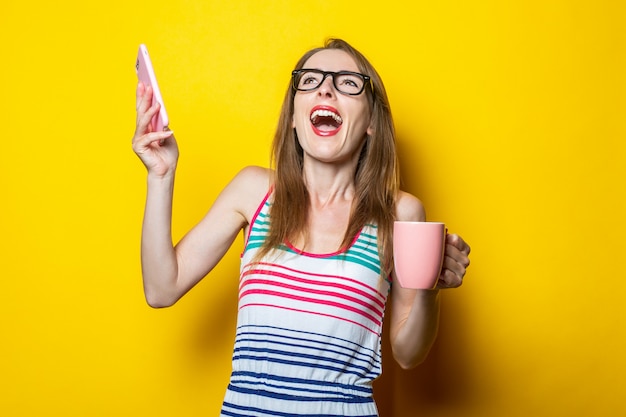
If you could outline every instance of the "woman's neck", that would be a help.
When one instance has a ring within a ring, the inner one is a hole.
[[[303,177],[311,201],[312,207],[322,208],[329,205],[343,204],[347,201],[351,202],[354,197],[355,191],[355,185],[354,180],[356,167],[344,165],[340,166],[329,164],[307,164],[305,163],[303,167]]]

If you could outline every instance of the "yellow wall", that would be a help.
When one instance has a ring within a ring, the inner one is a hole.
[[[369,57],[386,81],[398,130],[405,188],[423,198],[431,220],[444,220],[473,245],[472,266],[463,288],[445,293],[440,338],[427,362],[410,373],[396,369],[387,354],[385,376],[377,388],[381,412],[386,416],[612,416],[626,413],[623,397],[626,369],[624,184],[626,91],[626,8],[613,0],[565,1],[404,1],[262,2],[180,1],[36,2],[9,0],[0,7],[0,196],[0,289],[0,414],[9,416],[216,416],[228,378],[235,317],[239,241],[219,268],[174,308],[157,311],[145,306],[140,283],[139,238],[145,187],[144,169],[129,147],[134,125],[135,53],[140,41],[148,44],[182,151],[175,201],[175,234],[177,238],[201,217],[225,182],[244,164],[267,165],[269,146],[289,72],[301,53],[332,35],[346,38]]]

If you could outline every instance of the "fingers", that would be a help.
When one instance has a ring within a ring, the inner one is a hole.
[[[439,288],[456,288],[461,286],[463,282],[463,278],[461,276],[457,275],[450,270],[444,269],[441,274],[437,286]]]
[[[136,90],[136,110],[139,111],[141,107],[146,105],[146,103],[151,103],[152,97],[152,90],[150,87],[146,87],[142,82],[138,82]]]
[[[144,135],[138,136],[136,135],[133,139],[133,148],[136,153],[140,154],[146,149],[153,145],[163,145],[168,138],[172,137],[174,132],[170,130],[166,130],[164,131],[156,132],[152,132]]]
[[[452,253],[448,249],[444,258],[442,269],[442,275],[447,272],[457,277],[462,280],[465,275],[468,264],[464,263],[462,257],[460,261],[459,258],[458,253]]]
[[[139,107],[139,103],[145,93],[145,86],[141,81],[139,82],[138,82],[136,90],[136,109],[140,108]]]
[[[471,249],[469,245],[458,235],[447,235],[446,240],[445,254],[441,274],[439,280],[438,287],[443,288],[454,288],[462,285],[466,271],[470,263],[469,256]]]
[[[133,150],[148,170],[149,175],[161,177],[171,174],[175,170],[178,157],[178,147],[172,130],[152,131],[152,120],[156,116],[160,109],[160,105],[156,102],[152,103],[153,95],[153,91],[151,87],[146,87],[143,83],[139,82],[136,89],[136,128],[132,140],[132,146]]]
[[[152,99],[153,91],[151,87],[146,87],[140,82],[137,86],[136,95],[137,99],[136,106],[137,115],[135,137],[151,132],[151,122],[160,109],[160,105],[157,101],[152,105]]]
[[[464,255],[469,255],[469,254],[471,250],[470,246],[458,235],[456,234],[450,234],[446,236],[446,243],[452,245],[462,252],[466,254]]]
[[[151,86],[146,87],[143,83],[139,82],[137,86],[136,93],[136,110],[138,114],[138,118],[140,117],[139,115],[148,111],[152,107],[153,95],[153,90]]]
[[[153,126],[152,122],[153,118],[157,115],[160,109],[160,105],[157,101],[153,106],[149,107],[145,112],[138,111],[137,118],[137,127],[139,131],[143,132],[147,132],[152,131],[152,126]]]

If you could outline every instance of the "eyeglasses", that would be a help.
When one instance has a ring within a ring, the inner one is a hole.
[[[313,91],[320,87],[328,76],[332,76],[334,88],[340,93],[348,95],[360,95],[364,90],[366,85],[371,83],[370,77],[366,75],[354,72],[348,71],[331,72],[314,69],[300,69],[292,71],[292,76],[293,88],[299,91]]]

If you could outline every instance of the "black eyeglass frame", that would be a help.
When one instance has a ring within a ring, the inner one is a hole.
[[[308,92],[317,90],[324,82],[328,76],[332,76],[333,87],[341,94],[355,96],[362,94],[365,89],[366,85],[369,85],[373,92],[373,87],[371,77],[367,75],[350,71],[338,71],[340,72],[325,71],[317,69],[311,69],[303,68],[292,71],[292,87],[298,91]],[[354,75],[362,78],[364,82],[361,89],[355,93],[351,93],[343,91],[336,85],[336,75]],[[307,72],[315,72],[323,75],[321,82],[311,89],[306,89],[298,88],[298,84],[296,78],[299,75]]]

